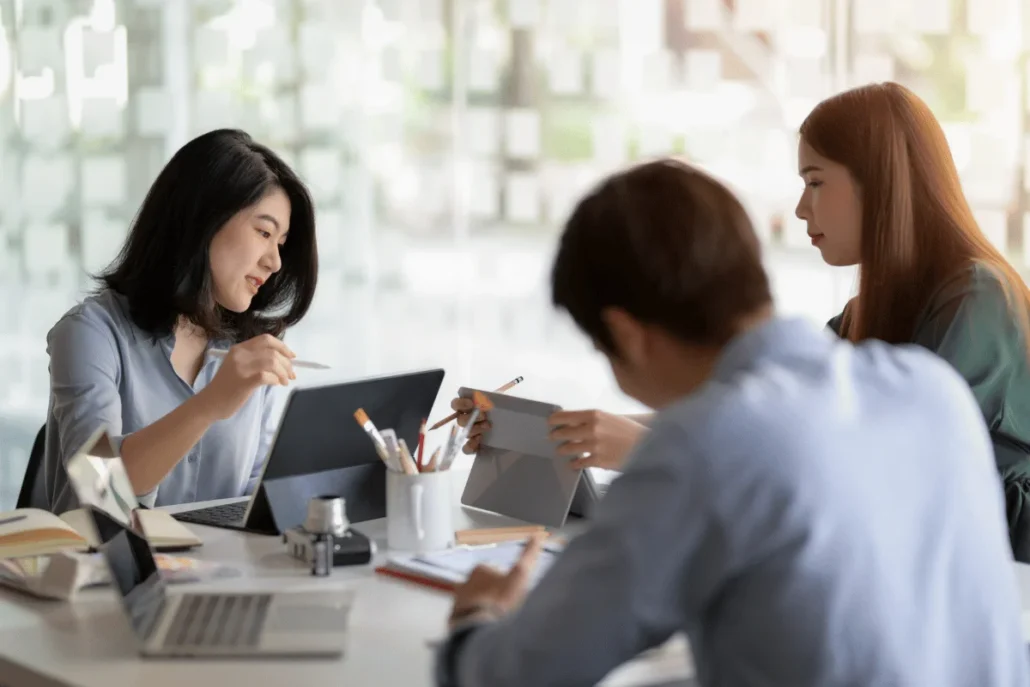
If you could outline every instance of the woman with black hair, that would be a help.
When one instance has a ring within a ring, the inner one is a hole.
[[[284,331],[303,317],[313,300],[318,270],[313,203],[305,186],[280,158],[240,130],[215,130],[190,141],[173,156],[149,190],[117,259],[99,278],[98,290],[63,316],[47,335],[51,385],[45,445],[46,492],[50,509],[58,513],[75,504],[63,466],[99,425],[106,425],[140,501],[151,507],[250,494],[259,478],[275,426],[275,389],[294,379],[291,350],[280,340]],[[229,349],[224,358],[212,353],[216,349]]]

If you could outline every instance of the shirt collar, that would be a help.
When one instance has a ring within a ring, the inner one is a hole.
[[[826,332],[820,332],[809,322],[801,318],[774,317],[734,337],[724,348],[716,364],[712,374],[713,379],[726,380],[742,370],[751,367],[755,361],[771,357],[783,352],[825,347],[832,339]]]

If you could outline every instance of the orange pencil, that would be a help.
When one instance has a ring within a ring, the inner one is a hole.
[[[505,393],[509,390],[523,381],[524,377],[520,376],[505,384],[494,391],[494,393]],[[429,432],[435,430],[458,418],[460,413],[455,412],[434,424],[433,426],[429,428]]]

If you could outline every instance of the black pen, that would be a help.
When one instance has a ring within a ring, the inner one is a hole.
[[[18,515],[0,520],[0,525],[4,525],[16,522],[27,518],[28,516],[24,514]]]

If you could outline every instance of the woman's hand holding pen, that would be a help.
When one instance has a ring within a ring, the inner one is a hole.
[[[264,385],[288,385],[290,381],[296,378],[291,362],[295,355],[282,341],[270,335],[264,334],[232,346],[210,384],[197,394],[207,400],[207,404],[218,419],[225,419],[235,414],[257,387]]]
[[[621,470],[626,459],[646,431],[647,427],[627,417],[594,410],[581,411],[560,411],[549,417],[549,424],[552,428],[549,438],[560,443],[557,454],[572,457],[571,466],[577,469],[592,467]]]

